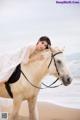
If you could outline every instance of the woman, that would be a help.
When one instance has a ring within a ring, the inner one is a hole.
[[[32,59],[30,59],[30,57],[33,53],[45,50],[46,49],[48,49],[48,46],[51,46],[51,42],[49,38],[45,36],[42,36],[38,41],[36,45],[30,45],[26,47],[23,48],[23,50],[22,48],[20,52],[16,54],[11,56],[7,56],[6,58],[2,58],[6,60],[5,61],[4,63],[3,60],[0,66],[0,83],[4,83],[4,82],[8,81],[8,80],[14,71],[18,64],[23,63],[24,64],[28,64],[29,61],[41,60],[44,58],[41,56],[36,57],[38,56],[36,56]],[[1,66],[2,64],[2,68]]]
[[[43,51],[44,49],[48,49],[48,46],[51,46],[51,42],[50,39],[48,37],[44,36],[39,39],[36,45],[31,45],[27,47],[27,50],[25,50],[26,52],[24,53],[24,57],[22,62],[25,64],[25,63],[28,63],[30,56],[31,56],[31,54],[33,54],[35,52]],[[32,60],[42,59],[41,57],[43,56],[40,56],[37,58],[35,57],[35,58],[33,58]],[[26,49],[26,47],[25,48]],[[24,51],[24,50],[23,51]]]

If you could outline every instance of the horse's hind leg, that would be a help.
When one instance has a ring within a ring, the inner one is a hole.
[[[17,120],[18,114],[22,100],[21,97],[17,97],[13,99],[13,110],[10,117],[10,120]]]

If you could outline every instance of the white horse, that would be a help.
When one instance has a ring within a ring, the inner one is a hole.
[[[21,69],[22,73],[19,79],[19,80],[12,84],[10,84],[11,89],[13,96],[13,111],[11,115],[11,120],[15,120],[18,114],[18,112],[20,108],[20,106],[23,100],[27,100],[28,101],[28,105],[29,109],[30,120],[39,120],[38,112],[36,104],[37,102],[36,103],[37,99],[37,96],[41,87],[41,81],[44,76],[48,74],[51,75],[58,77],[62,82],[62,84],[66,86],[70,84],[71,82],[71,77],[69,71],[69,70],[65,64],[63,57],[63,55],[62,51],[58,50],[53,50],[52,52],[49,48],[48,50],[44,50],[44,51],[33,55],[32,57],[36,56],[35,55],[39,56],[37,55],[42,55],[43,57],[43,59],[42,60],[32,61],[25,65],[21,64]],[[1,97],[10,98],[10,97],[5,87],[5,84],[1,84],[3,85],[0,85],[0,95]]]

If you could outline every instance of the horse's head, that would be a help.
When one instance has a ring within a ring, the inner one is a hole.
[[[66,64],[64,59],[63,52],[60,50],[58,49],[56,50],[57,49],[48,51],[50,53],[46,54],[48,55],[48,61],[47,59],[48,67],[48,71],[50,75],[53,75],[57,77],[61,80],[62,80],[62,83],[66,86],[70,84],[72,80],[70,74],[69,70]]]

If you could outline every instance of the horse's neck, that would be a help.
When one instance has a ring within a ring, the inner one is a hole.
[[[28,78],[30,80],[34,82],[32,83],[39,84],[43,77],[47,74],[48,70],[48,67],[47,62],[48,62],[45,58],[44,60],[38,61],[33,62],[25,65],[21,65],[21,67],[23,71]]]

